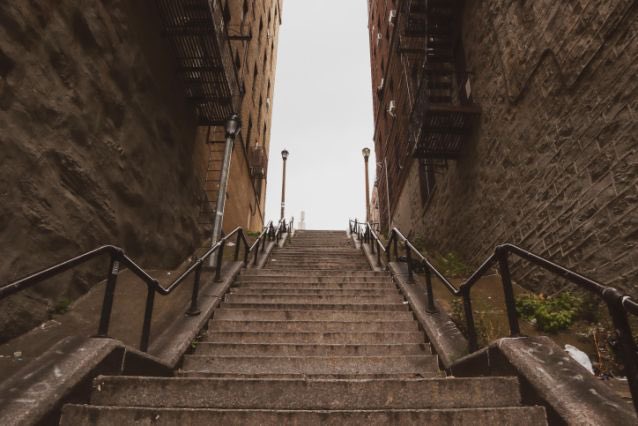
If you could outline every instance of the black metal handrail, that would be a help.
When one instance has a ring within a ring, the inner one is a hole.
[[[242,243],[244,247],[243,264],[247,265],[250,252],[255,250],[256,256],[259,249],[259,242],[268,231],[272,232],[273,227],[271,221],[266,227],[256,242],[250,247],[242,228],[238,227],[215,244],[199,257],[167,287],[160,285],[159,281],[151,276],[125,254],[124,249],[111,245],[105,245],[29,275],[0,288],[0,300],[87,262],[93,259],[106,254],[110,256],[110,263],[107,275],[107,280],[97,334],[98,337],[108,337],[115,290],[119,271],[123,265],[147,285],[147,294],[140,346],[140,350],[147,352],[149,344],[155,293],[165,296],[170,294],[194,272],[194,276],[191,303],[186,314],[193,316],[199,314],[198,301],[201,272],[206,261],[216,253],[215,273],[214,278],[215,282],[221,282],[221,270],[225,246],[230,239],[236,236],[234,260],[238,261]]]
[[[606,286],[558,264],[515,245],[507,243],[496,246],[493,252],[464,283],[457,288],[439,271],[431,263],[396,227],[392,229],[385,248],[370,225],[356,221],[350,221],[350,231],[357,234],[359,239],[370,244],[372,251],[376,245],[377,260],[380,266],[380,247],[385,252],[387,262],[391,262],[393,249],[395,258],[399,260],[399,243],[403,244],[408,273],[408,281],[414,282],[414,263],[420,263],[424,269],[427,298],[427,313],[437,313],[432,285],[432,275],[436,276],[453,296],[462,298],[470,353],[478,350],[478,344],[471,299],[471,289],[493,266],[497,266],[501,279],[511,337],[521,336],[509,265],[509,255],[512,254],[565,279],[573,284],[594,294],[605,302],[613,322],[614,328],[621,345],[623,360],[635,410],[638,412],[638,354],[628,318],[628,314],[638,315],[638,303],[629,296],[612,287]],[[413,254],[417,260],[413,261]]]

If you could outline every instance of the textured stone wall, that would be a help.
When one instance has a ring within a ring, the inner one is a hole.
[[[473,73],[473,94],[483,110],[474,140],[465,149],[461,159],[438,173],[434,198],[422,209],[418,191],[418,173],[412,173],[393,218],[408,232],[421,233],[436,249],[456,251],[475,266],[486,257],[496,244],[507,241],[516,243],[610,285],[618,286],[638,296],[638,3],[630,0],[580,1],[467,0],[464,18],[464,42],[468,66]],[[515,275],[522,284],[541,290],[562,284],[531,269],[518,267]]]
[[[0,284],[4,284],[27,273],[105,243],[119,244],[145,266],[172,267],[188,256],[199,242],[200,235],[196,219],[201,178],[194,170],[194,160],[204,148],[195,146],[196,122],[191,108],[186,105],[171,56],[159,32],[154,3],[117,0],[35,0],[3,3],[0,7],[0,228]],[[100,261],[88,268],[68,274],[62,280],[40,285],[28,295],[10,298],[0,308],[0,340],[21,331],[46,316],[47,306],[62,298],[73,298],[93,284],[96,276],[103,278],[107,263]]]

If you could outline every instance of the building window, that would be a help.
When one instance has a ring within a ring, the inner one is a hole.
[[[250,146],[251,142],[252,131],[253,125],[252,120],[252,116],[250,116],[248,122],[248,126],[246,136],[246,146]]]

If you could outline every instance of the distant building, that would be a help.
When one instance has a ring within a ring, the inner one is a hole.
[[[631,279],[638,272],[637,183],[638,85],[638,43],[628,35],[638,31],[638,9],[630,2],[606,0],[583,6],[561,2],[520,2],[516,3],[406,0],[369,0],[369,27],[378,183],[377,190],[380,219],[384,231],[393,226],[428,242],[435,251],[456,251],[469,263],[477,265],[500,243],[512,242],[578,270],[611,285],[638,291]],[[540,287],[551,280],[533,279]]]
[[[300,215],[300,219],[299,222],[296,227],[300,230],[304,230],[306,229],[305,216],[305,211],[301,211]]]

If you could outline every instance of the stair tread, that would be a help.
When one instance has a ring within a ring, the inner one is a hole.
[[[202,407],[296,409],[328,409],[449,408],[493,407],[520,405],[520,399],[518,379],[511,377],[467,378],[429,378],[362,380],[319,380],[240,378],[227,379],[211,378],[170,378],[112,376],[96,378],[93,386],[101,391],[92,393],[92,403],[100,405],[171,406],[198,408]]]
[[[544,410],[540,407],[507,407],[485,408],[439,409],[327,410],[299,410],[194,408],[152,408],[124,406],[120,407],[92,406],[69,404],[63,408],[61,425],[96,424],[102,425],[138,423],[160,425],[188,424],[193,425],[228,424],[246,424],[279,425],[293,422],[306,425],[333,425],[342,424],[367,426],[371,424],[395,424],[410,425],[433,424],[499,424],[546,425]]]

